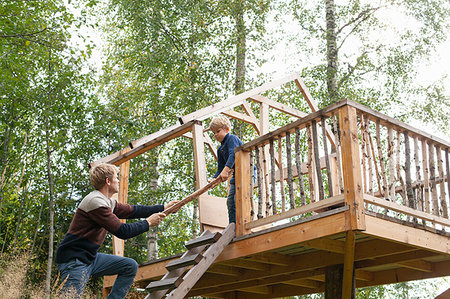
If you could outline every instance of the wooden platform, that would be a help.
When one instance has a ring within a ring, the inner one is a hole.
[[[324,292],[325,267],[344,263],[346,232],[349,227],[349,207],[345,206],[313,216],[301,219],[266,230],[236,238],[228,245],[209,270],[190,291],[189,296],[204,296],[216,298],[228,298],[232,295],[238,298],[268,298]],[[450,275],[450,239],[448,233],[430,231],[420,227],[414,227],[409,223],[399,223],[366,214],[366,230],[355,232],[355,274],[356,288]],[[144,288],[151,281],[159,279],[166,271],[163,267],[176,257],[171,257],[140,265],[136,279],[137,286]],[[105,288],[112,287],[113,277],[105,277]]]

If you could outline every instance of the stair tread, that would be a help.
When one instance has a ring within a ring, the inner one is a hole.
[[[198,253],[198,254],[186,256],[186,257],[171,261],[166,265],[166,269],[170,271],[178,268],[185,267],[191,265],[197,264],[203,257],[204,256],[200,253]]]
[[[182,283],[183,279],[182,277],[173,277],[175,278],[170,278],[151,282],[146,288],[146,290],[150,292],[160,290],[172,288],[176,288],[177,287]]]
[[[208,235],[203,235],[195,239],[188,241],[185,245],[186,248],[189,249],[197,247],[202,245],[214,243],[218,240],[219,240],[222,235],[220,232],[215,232],[217,233],[206,234]]]

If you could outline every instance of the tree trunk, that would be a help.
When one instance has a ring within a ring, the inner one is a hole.
[[[53,177],[51,169],[51,160],[50,137],[50,126],[49,117],[51,106],[51,47],[49,50],[49,59],[48,68],[49,76],[48,91],[47,106],[47,110],[45,114],[45,133],[46,147],[47,169],[47,175],[49,187],[49,245],[48,252],[47,271],[46,275],[45,288],[46,298],[50,298],[50,288],[52,268],[53,258],[53,250],[54,228],[54,202],[53,193],[54,189],[53,182]]]
[[[158,180],[159,174],[157,169],[158,163],[158,153],[157,148],[150,152],[152,155],[148,158],[150,159],[148,167],[149,168],[150,178],[148,182],[149,194],[156,194],[158,187]],[[151,227],[147,233],[147,256],[149,261],[153,260],[158,258],[158,250],[157,237],[158,227]]]
[[[330,104],[338,101],[337,72],[337,59],[338,54],[337,43],[336,28],[335,9],[335,5],[334,0],[326,0],[326,31],[327,53],[327,85],[328,95],[330,100]]]
[[[245,65],[246,55],[246,29],[244,17],[245,7],[245,0],[235,0],[233,13],[234,11],[235,27],[237,39],[236,42],[236,65],[235,90],[235,94],[239,94],[245,91],[245,81],[246,69]],[[235,121],[233,123],[233,133],[242,139],[243,122]]]

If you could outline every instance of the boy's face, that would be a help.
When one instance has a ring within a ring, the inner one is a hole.
[[[222,142],[227,134],[229,133],[230,129],[229,127],[225,128],[216,128],[211,130],[214,134],[214,136],[217,141]]]

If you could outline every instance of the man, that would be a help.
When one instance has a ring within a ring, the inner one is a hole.
[[[79,297],[85,288],[90,276],[118,275],[110,293],[107,298],[125,298],[137,272],[138,264],[131,258],[99,253],[97,252],[104,240],[108,231],[120,239],[127,239],[148,231],[150,226],[158,226],[166,215],[162,211],[179,202],[175,200],[165,205],[157,205],[151,206],[122,204],[111,198],[113,194],[118,193],[119,183],[117,176],[119,169],[112,164],[102,163],[90,169],[90,180],[95,189],[82,200],[77,209],[67,233],[57,250],[56,261],[62,280],[66,280],[62,292],[73,292],[75,297]],[[143,218],[147,219],[134,223],[122,223],[120,219],[125,219]]]

